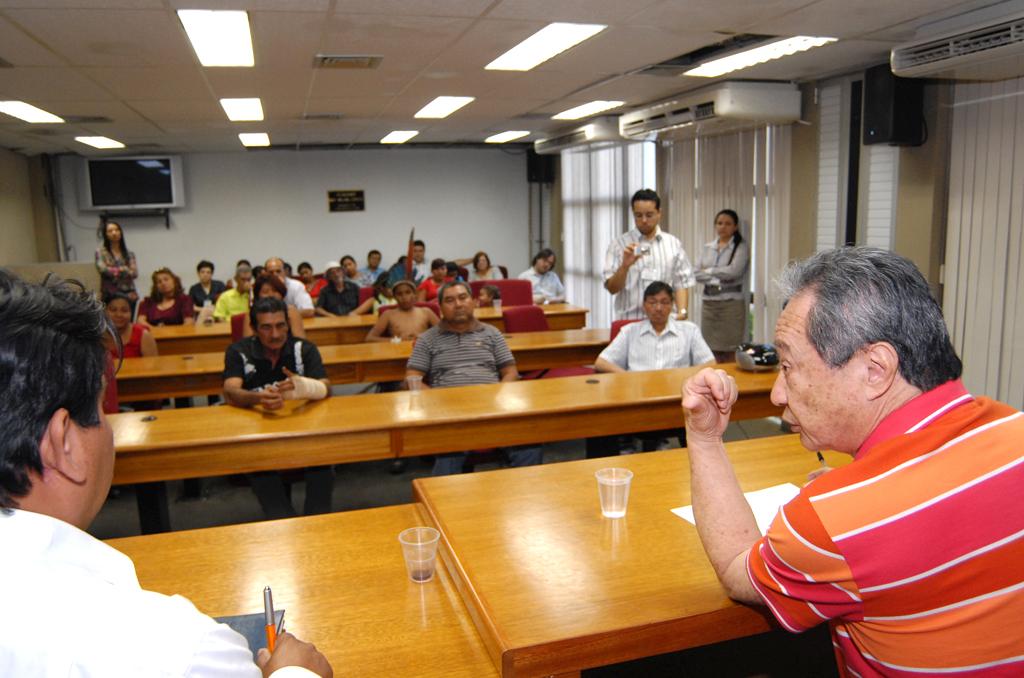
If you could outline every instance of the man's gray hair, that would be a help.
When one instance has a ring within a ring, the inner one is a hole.
[[[473,294],[471,286],[467,282],[460,280],[445,282],[438,290],[437,297],[438,305],[443,301],[444,293],[449,289],[453,287],[460,286],[464,288],[471,297]]]
[[[806,337],[827,364],[834,368],[842,367],[862,348],[875,342],[886,342],[893,346],[898,356],[900,373],[906,381],[925,391],[961,376],[962,365],[954,350],[938,303],[932,298],[926,281],[912,261],[886,250],[867,247],[846,247],[820,252],[805,260],[792,263],[783,270],[776,281],[784,305],[794,297],[804,293],[813,294],[815,300],[806,318]]]
[[[246,264],[241,264],[236,267],[235,274],[236,279],[240,275],[252,272],[252,267]]]

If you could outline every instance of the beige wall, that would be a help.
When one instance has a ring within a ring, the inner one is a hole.
[[[29,175],[28,158],[4,149],[0,149],[0,244],[0,265],[37,262],[38,260]]]
[[[943,262],[947,214],[947,202],[952,85],[929,83],[924,86],[924,114],[929,133],[928,141],[920,147],[905,147],[900,150],[896,219],[894,233],[893,250],[913,261],[927,278],[936,296],[940,298],[940,267]]]
[[[796,124],[792,126],[790,200],[790,227],[789,260],[804,258],[814,253],[816,245],[818,173],[818,132],[819,108],[815,100],[816,83],[809,83],[801,86],[802,98],[802,120],[810,124]]]

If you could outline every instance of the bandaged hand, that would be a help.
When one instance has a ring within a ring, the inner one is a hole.
[[[285,369],[288,379],[292,384],[294,388],[288,390],[282,389],[282,395],[284,399],[288,400],[292,399],[315,400],[326,398],[328,394],[327,386],[320,380],[297,375]]]

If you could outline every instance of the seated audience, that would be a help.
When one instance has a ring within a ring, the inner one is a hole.
[[[474,255],[469,273],[469,281],[482,280],[498,280],[503,278],[501,271],[497,266],[492,266],[488,254],[480,250]]]
[[[439,322],[438,318],[430,308],[415,306],[416,294],[413,281],[399,280],[392,289],[398,306],[381,313],[376,323],[367,336],[367,341],[387,342],[393,339],[412,341]]]
[[[303,317],[312,317],[314,313],[314,305],[310,296],[301,282],[292,278],[285,272],[284,263],[281,259],[275,257],[267,260],[265,264],[265,271],[276,276],[285,284],[287,293],[284,299],[287,303],[296,308]]]
[[[260,265],[252,266],[252,272],[254,280],[260,277],[265,271],[265,267]]]
[[[333,261],[325,264],[325,276],[329,282],[320,292],[315,311],[316,315],[328,317],[350,315],[359,307],[359,286],[347,278],[342,265]]]
[[[141,324],[131,322],[131,300],[127,295],[120,293],[113,293],[106,303],[106,313],[116,331],[120,337],[121,350],[120,357],[128,358],[143,357],[153,357],[158,355],[157,344],[152,334],[147,327]],[[116,353],[116,346],[111,344],[111,352]]]
[[[623,326],[615,339],[601,352],[594,366],[598,372],[645,371],[714,364],[714,355],[704,340],[699,327],[692,322],[677,320],[671,317],[674,300],[671,287],[664,282],[655,281],[646,287],[643,297],[643,308],[647,319]]]
[[[412,267],[412,274],[414,282],[418,284],[430,277],[431,269],[431,264],[425,260],[425,242],[421,240],[415,240],[413,244],[412,253],[413,262]]]
[[[293,269],[292,265],[287,262],[283,263],[284,274],[289,278],[294,278]]]
[[[477,306],[481,308],[491,308],[495,306],[495,301],[499,301],[500,304],[501,294],[500,289],[494,285],[484,285],[479,290],[477,302]]]
[[[782,312],[774,330],[781,366],[770,397],[809,451],[832,450],[854,457],[850,464],[816,477],[779,511],[762,537],[723,447],[723,436],[738,395],[735,380],[723,370],[705,369],[686,381],[681,392],[686,423],[693,512],[699,537],[727,595],[740,602],[765,606],[784,629],[797,633],[827,622],[842,676],[1018,676],[1024,674],[1024,570],[1021,566],[1024,528],[1020,489],[1024,484],[1024,416],[1013,407],[969,393],[960,379],[962,367],[929,284],[911,261],[884,249],[843,246],[788,265],[778,279]]]
[[[239,407],[259,406],[266,410],[282,409],[285,399],[320,400],[329,396],[329,384],[319,351],[315,345],[290,334],[285,301],[277,298],[264,298],[255,301],[250,312],[250,323],[255,329],[255,334],[231,345],[225,353],[224,393],[227,403]],[[266,517],[270,519],[296,516],[279,472],[266,472],[251,474],[252,485]],[[333,487],[333,471],[331,466],[306,469],[305,515],[330,512]]]
[[[269,298],[285,299],[286,290],[284,284],[278,276],[269,274],[265,272],[256,282],[253,287],[253,304],[260,299]],[[305,338],[306,335],[302,317],[294,307],[286,304],[286,315],[291,334],[298,338]],[[251,323],[251,311],[245,318],[243,329],[243,336],[248,337],[253,335],[253,329]]]
[[[273,654],[261,649],[255,660],[244,637],[198,611],[188,599],[141,589],[131,559],[85,532],[110,491],[115,457],[111,427],[100,405],[109,358],[104,342],[110,330],[101,306],[91,293],[64,281],[34,286],[0,270],[0,352],[4,357],[4,376],[0,386],[0,496],[0,600],[4,601],[0,627],[0,673],[11,678],[33,676],[235,676],[241,678],[332,675],[328,662],[315,648],[288,634],[279,637]]]
[[[325,276],[315,277],[312,266],[309,262],[303,261],[298,268],[299,277],[309,295],[315,302],[321,289],[329,283]]]
[[[236,272],[238,268],[243,265],[248,266],[251,272],[252,270],[254,279],[257,275],[254,268],[249,260],[244,258],[240,259],[236,262],[235,268]],[[234,283],[233,279],[229,279],[226,283],[226,288],[231,289]]]
[[[469,284],[465,282],[451,282],[443,285],[439,292],[442,321],[421,335],[415,345],[406,369],[406,377],[420,377],[423,389],[518,381],[519,377],[513,356],[499,330],[476,319],[474,315],[474,302]],[[542,463],[542,450],[538,444],[507,449],[510,466],[523,466]],[[433,475],[446,475],[461,472],[465,459],[464,452],[436,456]]]
[[[339,260],[344,274],[344,278],[357,286],[360,286],[358,267],[356,260],[350,255],[345,255]]]
[[[394,305],[397,303],[393,296],[387,273],[385,272],[378,277],[373,286],[374,290],[374,295],[369,298],[356,308],[353,313],[358,315],[363,314],[377,313],[381,306]]]
[[[382,255],[379,250],[374,249],[369,251],[367,258],[367,266],[359,269],[358,272],[359,277],[357,283],[362,287],[366,287],[373,286],[381,275],[387,272],[387,269],[381,265]]]
[[[534,256],[531,267],[519,275],[518,279],[529,280],[532,284],[534,304],[560,303],[565,301],[565,288],[554,269],[556,261],[555,253],[550,249],[546,248],[541,250]]]
[[[201,308],[207,304],[214,305],[221,294],[225,291],[226,287],[224,283],[213,278],[215,268],[213,263],[203,259],[197,266],[199,281],[190,288],[189,295],[197,312]]]
[[[180,278],[165,266],[153,272],[151,293],[140,305],[137,319],[138,323],[150,328],[163,325],[190,325],[194,323],[194,309],[191,298],[184,293]]]
[[[459,265],[453,261],[446,261],[446,275],[445,280],[446,282],[457,281],[465,281],[461,274]]]
[[[250,304],[250,293],[253,277],[252,268],[248,265],[243,263],[238,265],[235,272],[233,286],[222,293],[218,299],[214,311],[214,319],[220,321],[230,321],[231,317],[240,313],[248,313]]]
[[[431,275],[420,283],[417,291],[418,301],[431,301],[437,298],[437,291],[446,281],[448,274],[447,262],[439,258],[431,261]]]

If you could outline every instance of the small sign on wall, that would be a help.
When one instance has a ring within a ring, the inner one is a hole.
[[[364,190],[331,190],[327,192],[329,212],[338,212],[361,211],[365,210]]]

